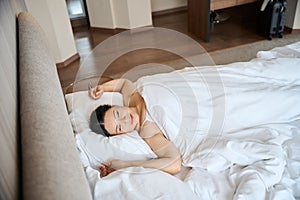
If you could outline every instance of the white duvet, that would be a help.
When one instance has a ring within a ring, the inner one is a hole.
[[[175,177],[157,170],[139,168],[129,168],[115,172],[104,178],[100,178],[99,172],[89,167],[85,168],[95,199],[260,199],[293,199],[300,196],[300,125],[298,121],[300,117],[300,43],[291,45],[266,52],[258,52],[258,58],[250,62],[236,63],[224,66],[188,68],[171,73],[148,76],[139,79],[136,84],[145,100],[152,119],[158,123],[166,136],[177,146],[182,155],[185,172]]]

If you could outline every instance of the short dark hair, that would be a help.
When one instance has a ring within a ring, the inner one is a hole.
[[[113,106],[105,104],[107,105],[101,105],[94,110],[91,114],[90,119],[90,127],[92,131],[98,134],[101,134],[107,137],[113,136],[105,129],[104,124],[104,118],[106,111],[110,109]]]

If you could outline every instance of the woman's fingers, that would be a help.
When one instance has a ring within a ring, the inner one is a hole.
[[[111,168],[107,168],[107,175],[115,171],[115,169]]]
[[[95,96],[98,97],[102,96],[103,92],[104,92],[103,88],[97,88],[99,89],[95,91]]]
[[[94,99],[99,99],[102,95],[104,91],[103,87],[100,85],[99,85],[95,87],[90,89],[89,92],[89,96]]]
[[[88,93],[91,98],[95,99],[94,90],[96,88],[92,88],[90,89],[89,89]]]
[[[101,172],[101,177],[104,177],[108,175],[107,170],[105,166],[101,165],[100,167],[99,165],[99,169]]]
[[[104,164],[102,166],[101,164],[98,168],[100,169],[101,173],[101,177],[104,177],[108,175],[112,172],[116,170]]]

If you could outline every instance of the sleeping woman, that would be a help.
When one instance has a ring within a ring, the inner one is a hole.
[[[188,68],[170,73],[142,77],[135,84],[125,79],[117,79],[92,88],[89,92],[90,97],[94,99],[100,98],[104,92],[120,92],[123,96],[124,106],[102,105],[93,112],[90,119],[90,126],[93,131],[108,136],[123,134],[133,131],[137,131],[142,139],[146,142],[156,155],[156,159],[130,162],[119,160],[110,160],[99,167],[104,177],[114,170],[134,166],[159,169],[171,174],[177,174],[181,169],[181,165],[191,167],[201,168],[210,171],[223,171],[237,165],[242,171],[251,170],[261,178],[255,178],[259,182],[264,184],[267,188],[278,182],[282,175],[285,163],[281,144],[289,137],[289,131],[282,131],[289,123],[300,119],[300,70],[298,62],[290,63],[287,69],[284,59],[262,66],[252,61],[245,66],[241,63],[221,68]],[[246,176],[243,172],[240,177]]]
[[[141,166],[143,167],[160,169],[171,174],[175,174],[179,172],[181,168],[181,157],[178,150],[172,142],[166,138],[157,125],[147,117],[147,112],[146,105],[142,97],[136,89],[133,83],[126,79],[117,79],[92,88],[89,92],[90,97],[94,99],[99,99],[104,92],[120,92],[123,96],[123,102],[124,106],[103,105],[98,107],[91,115],[90,124],[91,129],[95,132],[100,133],[108,137],[116,135],[123,134],[134,131],[138,132],[140,136],[149,146],[158,158],[146,161],[127,162],[120,160],[112,160],[100,166],[101,174],[102,176],[106,176],[111,172],[118,169],[134,166]]]

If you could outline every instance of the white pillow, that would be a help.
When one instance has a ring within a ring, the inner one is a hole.
[[[94,100],[88,96],[88,92],[86,91],[81,91],[73,93],[69,94],[66,94],[65,97],[70,119],[72,123],[73,129],[75,133],[79,133],[84,131],[89,128],[89,119],[91,114],[93,110],[95,110],[98,106],[106,104],[113,105],[123,105],[123,98],[121,94],[117,92],[105,92],[100,99],[96,100]]]
[[[89,97],[87,91],[81,91],[65,95],[67,107],[70,114],[69,116],[75,133],[77,133],[76,137],[75,137],[78,149],[80,150],[80,156],[84,166],[93,166],[114,159],[119,159],[127,161],[140,160],[145,160],[157,157],[136,131],[129,133],[111,137],[106,137],[102,135],[92,132],[89,126],[89,119],[92,112],[95,109],[99,106],[104,104],[115,105],[123,105],[123,99],[121,94],[116,92],[105,92],[100,99],[94,100]]]
[[[123,105],[123,98],[121,94],[122,93],[114,92],[105,92],[100,99],[96,100],[94,100],[88,96],[88,92],[86,91],[81,91],[72,93],[65,95],[68,111],[70,113],[75,110],[79,110],[82,114],[84,114],[87,119],[89,119],[91,112],[95,109],[100,105],[106,104],[113,105]]]

